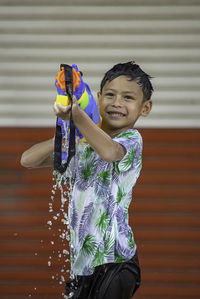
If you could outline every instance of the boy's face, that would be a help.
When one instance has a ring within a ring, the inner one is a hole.
[[[143,102],[143,93],[141,88],[136,81],[130,81],[129,77],[125,76],[120,76],[110,81],[112,82],[107,81],[102,90],[102,94],[98,93],[98,100],[100,113],[102,117],[102,129],[106,132],[111,136],[114,136],[127,129],[132,129],[137,119],[141,116],[147,116],[151,109],[152,104],[151,100]]]

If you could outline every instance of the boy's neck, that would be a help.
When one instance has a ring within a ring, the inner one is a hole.
[[[106,133],[112,138],[116,137],[118,135],[124,131],[128,129],[129,128],[119,128],[113,129],[107,128],[107,127],[103,125],[103,124],[102,122],[101,129]],[[131,129],[133,129],[132,127]]]

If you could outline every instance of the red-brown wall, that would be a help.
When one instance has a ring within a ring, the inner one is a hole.
[[[158,299],[200,298],[200,182],[200,129],[140,129],[144,140],[143,169],[133,194],[133,200],[130,210],[130,221],[135,233],[142,271],[142,284],[135,298],[140,299]],[[52,213],[49,213],[49,202],[53,204],[54,213],[58,213],[60,209],[60,201],[58,191],[53,202],[52,201],[52,172],[49,168],[29,170],[22,168],[19,161],[22,152],[33,144],[53,136],[53,129],[41,128],[0,128],[0,298],[5,299],[46,298],[50,299],[61,298],[61,294],[64,290],[64,284],[60,285],[59,280],[63,263],[63,255],[60,260],[57,252],[63,250],[66,246],[59,237],[60,217],[57,222],[52,220]],[[47,223],[50,219],[53,223],[51,231]],[[51,260],[51,267],[47,262]]]

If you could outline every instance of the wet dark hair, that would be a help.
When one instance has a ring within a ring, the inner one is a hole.
[[[107,81],[111,82],[111,81],[120,76],[126,76],[130,78],[130,81],[135,81],[140,85],[143,92],[143,101],[146,101],[150,99],[152,95],[153,91],[153,87],[150,81],[152,77],[150,76],[141,69],[140,66],[133,61],[128,62],[116,64],[111,69],[106,72],[101,82],[100,87],[100,93],[102,93],[102,90]]]

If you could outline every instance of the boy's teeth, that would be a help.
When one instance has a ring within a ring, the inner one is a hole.
[[[114,115],[119,115],[123,116],[123,114],[118,112],[109,112],[109,114]]]

